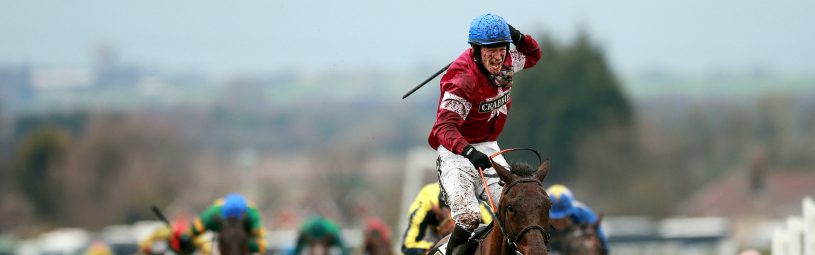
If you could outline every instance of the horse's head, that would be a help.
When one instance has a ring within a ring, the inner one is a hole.
[[[455,226],[455,222],[452,218],[450,210],[448,207],[441,207],[431,203],[431,209],[430,211],[435,219],[439,224],[435,228],[435,232],[437,237],[443,237],[451,233]]]
[[[364,240],[365,241],[364,245],[365,253],[372,255],[391,255],[391,249],[390,240],[391,238],[390,227],[378,218],[372,218],[367,221]]]
[[[514,175],[499,164],[493,163],[494,168],[504,185],[500,200],[498,212],[498,222],[503,226],[506,236],[507,242],[511,242],[510,247],[514,245],[518,251],[524,254],[548,254],[546,245],[548,241],[549,211],[551,207],[551,202],[542,184],[549,171],[550,165],[548,158],[540,166],[535,173],[524,176]],[[532,168],[525,164],[513,165],[513,172],[528,171]],[[528,169],[520,169],[524,167]]]
[[[572,224],[567,230],[563,242],[564,242],[563,246],[564,254],[584,254],[588,255],[601,254],[602,244],[598,236],[599,229],[602,219],[602,215],[600,215],[597,221],[593,224]]]
[[[302,254],[315,255],[325,255],[329,254],[329,249],[327,244],[323,242],[313,242],[308,244],[308,249]]]
[[[222,255],[240,255],[249,253],[248,240],[248,233],[243,221],[237,218],[231,218],[227,219],[221,219],[221,230],[218,236],[218,249]]]

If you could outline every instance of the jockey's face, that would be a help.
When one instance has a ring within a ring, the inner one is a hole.
[[[550,219],[550,222],[555,229],[561,230],[565,229],[571,225],[571,220],[569,217],[565,217],[563,218],[556,219],[554,218]]]
[[[502,46],[498,47],[481,47],[481,52],[480,50],[482,64],[491,74],[495,75],[499,74],[507,53],[507,46]]]

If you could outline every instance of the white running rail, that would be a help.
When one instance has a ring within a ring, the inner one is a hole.
[[[786,220],[786,226],[774,230],[772,241],[772,255],[815,255],[815,200],[811,197],[805,197],[802,202],[802,215],[789,216]]]

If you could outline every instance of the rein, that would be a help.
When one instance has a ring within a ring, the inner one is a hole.
[[[490,162],[495,157],[504,153],[509,152],[521,150],[527,150],[533,152],[537,157],[539,161],[539,165],[542,164],[542,159],[540,155],[536,150],[529,148],[512,148],[508,149],[505,149],[498,152],[494,153],[489,156]],[[478,167],[478,171],[480,175],[486,192],[488,196],[487,195],[493,213],[497,212],[496,207],[492,198],[491,192],[490,192],[482,169]],[[506,189],[507,190],[509,189],[509,185]]]
[[[491,207],[490,213],[493,218],[496,219],[497,224],[506,242],[511,250],[515,251],[515,254],[522,255],[517,249],[517,243],[523,235],[532,230],[539,230],[544,236],[544,242],[548,244],[550,236],[548,232],[542,227],[538,225],[534,225],[526,226],[518,232],[513,241],[510,237],[504,227],[506,218],[502,220],[500,217],[496,217],[496,212],[500,215],[504,215],[503,210],[499,212],[496,207],[493,200],[482,169],[478,168],[479,173]],[[502,197],[509,192],[514,185],[521,183],[537,183],[537,185],[542,187],[543,185],[541,181],[534,178],[521,178],[509,183],[503,190],[501,195]],[[534,152],[541,164],[542,162],[540,154],[535,150],[528,148],[512,148],[510,149],[506,149],[495,153],[489,156],[490,160],[497,156],[507,152],[522,150],[528,150]]]

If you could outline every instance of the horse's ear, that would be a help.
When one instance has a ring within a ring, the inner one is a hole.
[[[498,175],[500,179],[506,183],[511,183],[512,177],[512,173],[501,165],[491,160],[493,167]]]
[[[544,160],[535,174],[535,178],[542,182],[543,182],[546,176],[547,176],[550,169],[550,161],[548,158]]]

